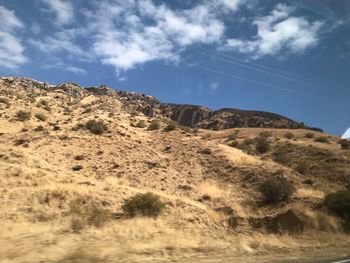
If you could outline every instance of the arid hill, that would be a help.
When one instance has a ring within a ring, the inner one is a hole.
[[[215,111],[200,106],[164,104],[153,97],[124,91],[116,91],[105,86],[86,88],[71,83],[52,85],[25,78],[0,78],[0,189],[1,193],[0,212],[0,262],[175,262],[199,262],[203,259],[217,259],[211,262],[224,262],[228,258],[243,262],[272,262],[277,258],[295,257],[305,251],[308,255],[328,256],[333,252],[350,251],[349,221],[345,215],[333,210],[325,198],[331,192],[341,191],[350,186],[350,152],[345,141],[340,142],[340,138],[306,128],[301,124],[275,114],[227,109]]]

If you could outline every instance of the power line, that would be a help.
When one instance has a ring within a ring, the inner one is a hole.
[[[257,81],[239,76],[233,74],[227,73],[213,69],[205,67],[199,66],[193,66],[199,68],[206,71],[218,74],[225,76],[230,77],[237,79],[246,81],[264,86],[280,90],[292,93],[300,94],[302,95],[304,94],[297,91],[289,89],[283,88],[273,85],[267,84],[263,82]]]

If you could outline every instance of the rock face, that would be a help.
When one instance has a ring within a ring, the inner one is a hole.
[[[293,209],[289,209],[287,212],[279,214],[273,218],[272,219],[269,223],[268,226],[268,230],[273,233],[276,233],[283,234],[281,233],[299,234],[303,232],[305,228],[306,224],[306,221],[303,215],[297,210]]]
[[[170,118],[175,121],[179,122],[180,124],[194,128],[199,128],[217,130],[245,127],[256,128],[274,128],[297,129],[304,128],[322,132],[322,129],[308,127],[301,123],[292,120],[277,114],[267,112],[255,111],[250,111],[235,109],[231,109],[227,108],[214,111],[206,107],[191,105],[169,104],[163,104],[160,105],[160,110],[161,114]]]

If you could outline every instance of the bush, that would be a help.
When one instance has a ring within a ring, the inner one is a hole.
[[[153,130],[159,130],[160,128],[160,122],[157,120],[153,120],[150,125],[149,124],[148,130],[152,131]]]
[[[284,201],[288,201],[292,195],[295,191],[295,187],[285,178],[281,177],[283,178],[270,178],[264,181],[262,185],[260,186],[259,191],[262,193],[263,197],[265,203],[270,204],[276,204]]]
[[[35,113],[35,116],[38,120],[42,121],[46,121],[47,120],[47,116],[45,114],[41,113],[37,113],[36,115]]]
[[[255,146],[257,151],[262,154],[263,153],[265,153],[269,151],[270,147],[270,142],[264,138],[262,137],[258,138],[257,137],[256,144]]]
[[[264,132],[260,132],[259,136],[264,138],[268,138],[272,136],[272,133],[269,131],[262,131]]]
[[[309,168],[309,167],[306,161],[301,161],[297,164],[296,169],[296,171],[301,174],[305,175],[308,172]]]
[[[139,120],[141,121],[137,122],[136,127],[141,128],[145,128],[146,126],[146,124],[144,120]]]
[[[109,210],[102,208],[91,202],[87,202],[81,199],[76,199],[69,203],[70,209],[70,213],[76,216],[72,219],[71,224],[73,231],[78,232],[86,226],[86,225],[91,226],[100,227],[104,225],[108,220],[112,219],[112,214]]]
[[[234,132],[229,135],[228,135],[227,139],[230,140],[235,140],[236,139],[238,134],[239,134],[239,130],[235,130]]]
[[[289,162],[289,158],[287,152],[284,150],[278,150],[273,153],[274,157],[274,161],[280,164],[288,164]]]
[[[142,194],[138,194],[126,200],[124,204],[122,205],[122,209],[125,214],[130,217],[134,217],[138,215],[143,216],[153,217],[157,217],[162,211],[165,207],[165,203],[161,202],[159,196],[156,195],[152,193],[148,192],[149,193]]]
[[[350,142],[348,140],[344,139],[340,140],[339,144],[341,145],[341,149],[345,150],[350,148]]]
[[[328,143],[328,139],[325,137],[319,137],[314,140],[315,142],[324,143]]]
[[[17,112],[16,115],[17,119],[20,121],[25,121],[30,119],[31,117],[31,113],[27,111],[25,111],[21,110]]]
[[[243,142],[243,145],[250,145],[254,143],[254,139],[249,138],[245,138]]]
[[[229,146],[232,147],[237,148],[239,146],[239,142],[237,141],[233,141],[229,143]]]
[[[314,138],[314,133],[309,132],[305,134],[305,138],[310,138],[308,139]]]
[[[39,132],[45,131],[45,128],[41,125],[37,126],[34,130],[34,131]]]
[[[0,97],[0,103],[3,104],[7,105],[8,107],[10,105],[10,101],[6,98]]]
[[[178,126],[178,124],[176,122],[172,121],[168,123],[168,124],[164,129],[164,131],[168,132],[171,131],[175,130]]]
[[[99,134],[99,135],[104,133],[107,129],[107,125],[105,124],[103,120],[90,120],[86,122],[85,127],[85,128],[89,130],[93,133],[95,134]]]
[[[288,132],[284,134],[284,137],[287,139],[291,139],[295,137],[295,135],[293,133],[289,132]]]
[[[51,108],[48,101],[46,100],[40,100],[37,104],[37,106],[42,108],[49,112],[51,111]]]
[[[327,209],[333,212],[338,215],[346,218],[350,220],[350,189],[345,190],[332,193],[327,194],[324,200],[324,204]]]

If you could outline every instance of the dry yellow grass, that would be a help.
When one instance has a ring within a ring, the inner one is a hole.
[[[270,159],[248,154],[225,144],[226,137],[233,131],[201,131],[197,134],[186,134],[178,130],[170,132],[148,130],[131,126],[139,120],[152,121],[147,116],[131,116],[122,102],[113,97],[88,95],[74,99],[62,92],[36,93],[36,102],[30,102],[27,92],[23,91],[20,83],[15,82],[12,87],[13,97],[9,94],[10,107],[1,105],[0,128],[0,243],[0,261],[8,263],[23,262],[70,262],[74,259],[83,262],[172,262],[176,260],[185,261],[190,258],[224,255],[243,257],[271,254],[331,245],[334,240],[339,240],[336,246],[349,247],[350,239],[341,233],[338,221],[334,218],[314,211],[309,207],[322,200],[325,193],[323,185],[306,186],[301,182],[305,179],[295,173],[291,167],[284,167]],[[259,206],[259,195],[256,189],[262,179],[279,171],[284,171],[298,188],[292,201],[298,203],[310,220],[308,234],[297,236],[267,234],[264,230],[254,231],[248,223],[250,217],[263,217],[279,212],[279,208]],[[127,219],[119,217],[124,200],[133,195],[147,192],[157,194],[166,205],[166,209],[158,219],[140,218]],[[71,221],[77,217],[70,212],[70,203],[76,200],[91,202],[108,211],[115,217],[100,227],[88,225],[78,232],[73,231]],[[26,109],[34,114],[43,110],[35,105],[42,99],[47,100],[51,108],[47,121],[40,121],[33,117],[25,122],[16,121],[14,117],[17,110]],[[109,131],[101,135],[94,135],[79,125],[96,116],[107,123]],[[230,216],[221,208],[231,208],[234,215],[242,219],[242,223],[235,230],[228,228],[227,221]],[[260,133],[262,129],[239,129],[239,138],[252,138]],[[293,131],[297,136],[293,144],[306,144],[303,135],[306,131]],[[283,136],[285,130],[271,130],[274,136]],[[7,94],[8,90],[0,79],[0,92]],[[33,129],[42,124],[44,131],[38,132]],[[331,182],[334,189],[342,187],[340,183]],[[202,152],[207,147],[211,150],[208,155]],[[335,144],[330,144],[328,149],[335,149]],[[91,107],[91,111],[83,112],[86,107]],[[80,170],[72,169],[78,165],[82,166]]]

